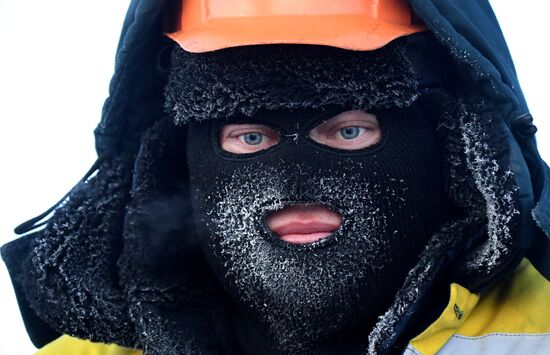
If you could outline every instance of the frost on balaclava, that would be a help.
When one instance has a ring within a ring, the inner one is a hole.
[[[228,122],[264,123],[279,131],[282,139],[275,147],[251,154],[239,155],[220,150],[219,141],[220,128],[228,121],[211,121],[202,124],[190,123],[188,131],[188,161],[192,202],[197,227],[211,265],[224,286],[245,314],[237,329],[243,339],[259,323],[275,347],[288,351],[308,348],[334,334],[360,329],[367,330],[387,307],[434,230],[444,222],[448,212],[444,190],[440,150],[433,125],[418,108],[380,110],[377,114],[382,126],[383,140],[374,146],[359,150],[347,151],[320,145],[309,138],[309,130],[325,120],[345,110],[342,106],[322,109],[284,110],[260,112],[253,118],[238,116]],[[295,203],[323,204],[341,214],[343,221],[340,227],[331,237],[312,244],[301,245],[289,244],[277,238],[263,223],[267,213]]]

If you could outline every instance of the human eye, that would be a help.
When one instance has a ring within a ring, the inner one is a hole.
[[[380,125],[375,115],[361,110],[351,110],[339,114],[319,124],[310,131],[310,137],[316,142],[330,147],[347,150],[356,150],[366,148],[375,144],[381,140],[382,134]]]
[[[348,127],[341,128],[338,132],[338,133],[342,139],[350,140],[353,139],[357,138],[361,135],[365,133],[366,129],[364,127],[354,126],[346,126]]]
[[[220,134],[220,145],[223,150],[237,154],[243,154],[252,153],[270,148],[279,143],[279,135],[277,131],[265,125],[257,124],[229,124],[222,127]]]

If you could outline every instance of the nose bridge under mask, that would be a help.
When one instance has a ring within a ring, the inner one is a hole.
[[[340,107],[331,107],[320,110],[316,109],[294,111],[276,115],[267,115],[260,120],[278,130],[280,135],[280,143],[264,151],[258,152],[255,160],[264,162],[275,166],[287,176],[286,187],[290,199],[302,201],[317,200],[319,194],[318,188],[312,184],[313,178],[317,179],[321,177],[346,179],[346,174],[363,174],[370,170],[378,170],[376,159],[373,155],[370,148],[361,149],[357,151],[348,151],[333,148],[314,142],[310,136],[310,131],[323,122],[347,110]],[[382,137],[390,133],[385,131],[388,127],[382,127],[382,120],[380,116],[379,121],[382,128]],[[376,151],[380,144],[376,144]],[[368,180],[368,175],[363,177]]]

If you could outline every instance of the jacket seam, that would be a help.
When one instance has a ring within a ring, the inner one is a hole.
[[[451,337],[456,338],[457,338],[465,340],[477,340],[490,337],[493,336],[516,337],[546,337],[550,336],[550,333],[533,334],[523,333],[492,333],[481,336],[470,337],[466,336],[458,335],[456,334]]]
[[[412,345],[408,345],[407,348],[409,350],[415,354],[416,355],[421,355],[421,353],[416,350]]]

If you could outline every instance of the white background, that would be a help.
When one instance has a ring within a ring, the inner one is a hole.
[[[103,101],[107,95],[108,84],[113,70],[115,47],[129,0],[102,0],[86,1],[64,0],[0,0],[0,245],[16,237],[11,232],[15,225],[44,211],[59,199],[75,184],[94,162],[95,156],[93,136],[92,132],[99,120]],[[494,7],[512,52],[522,87],[539,130],[539,149],[544,157],[550,157],[550,112],[547,86],[550,81],[548,16],[550,5],[547,1],[526,0],[518,1],[492,0]],[[0,355],[31,354],[35,350],[27,337],[4,264],[0,262]]]

